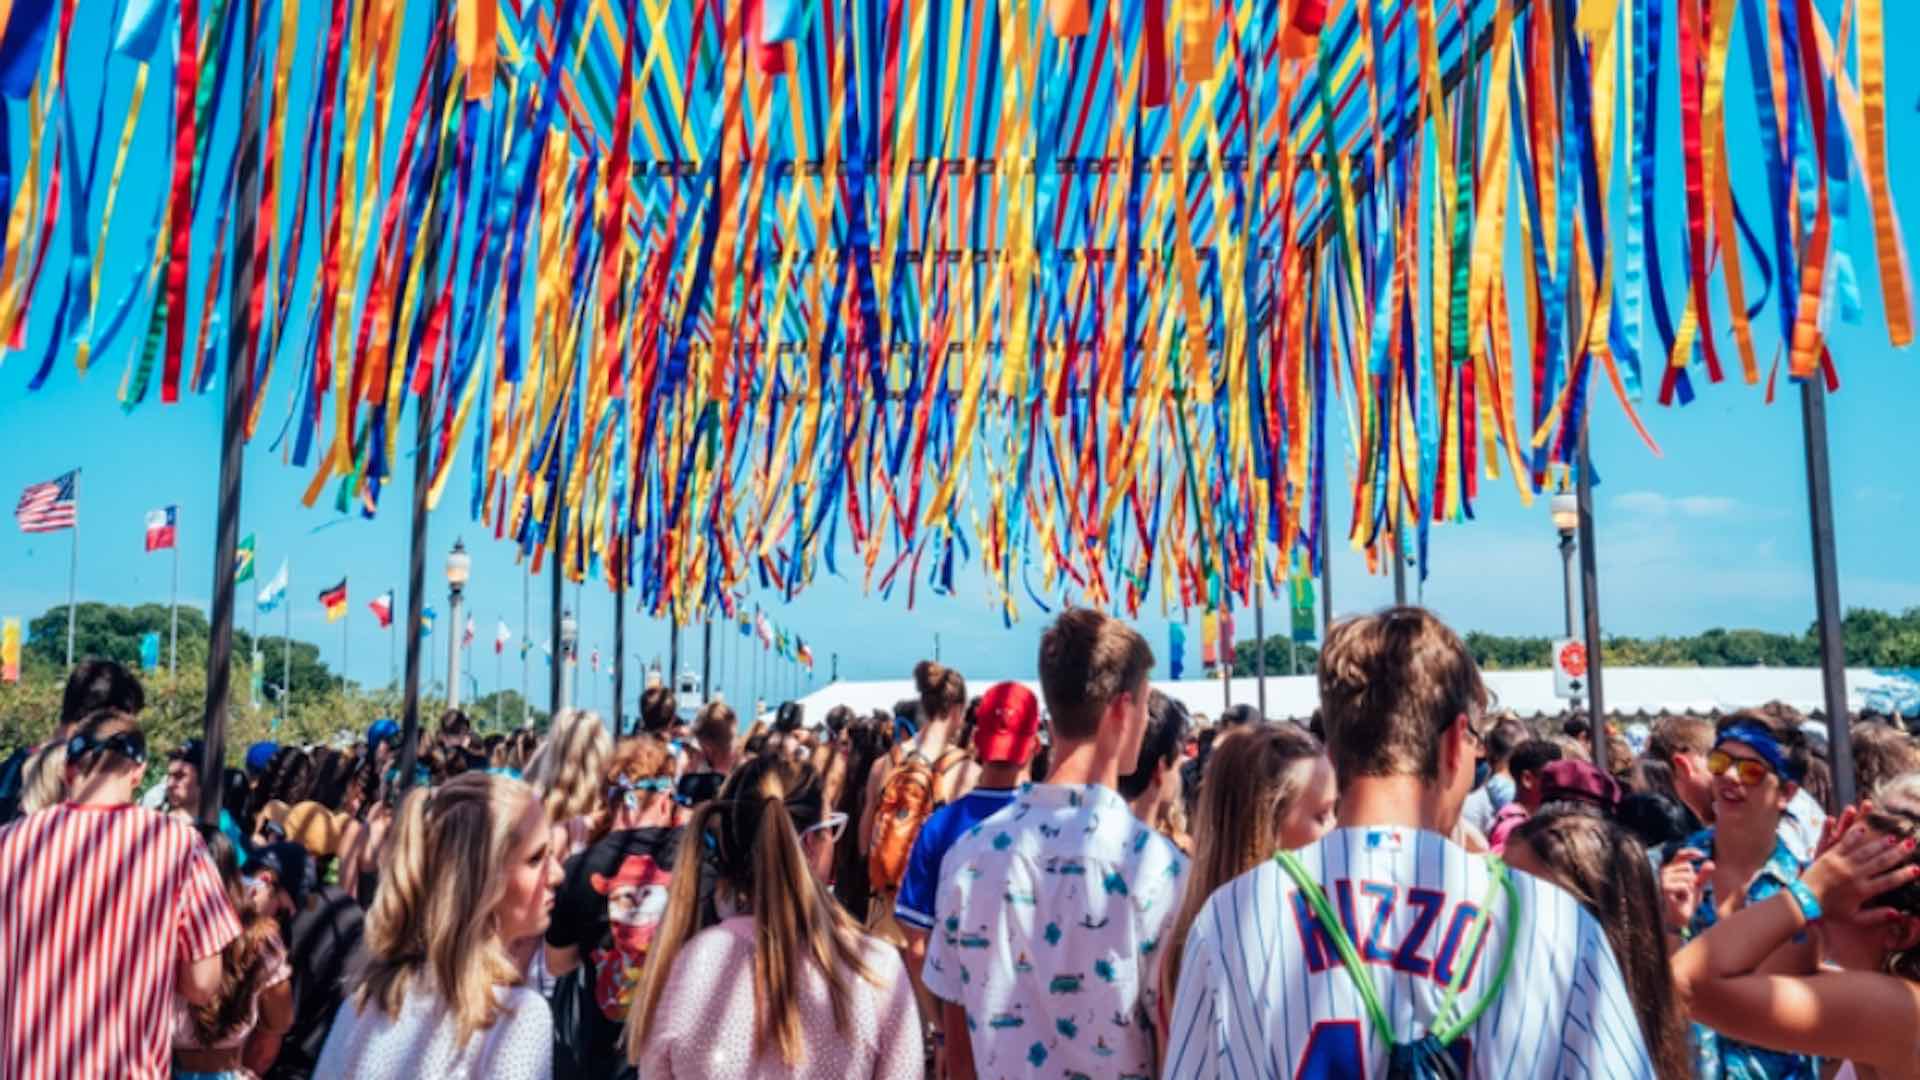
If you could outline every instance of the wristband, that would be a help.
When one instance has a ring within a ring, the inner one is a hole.
[[[1787,882],[1784,890],[1792,899],[1799,908],[1806,922],[1811,923],[1818,921],[1822,916],[1822,910],[1812,890],[1802,881],[1796,878]]]

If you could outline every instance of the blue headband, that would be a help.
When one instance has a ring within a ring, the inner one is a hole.
[[[1773,734],[1762,725],[1745,719],[1728,725],[1719,735],[1715,745],[1717,750],[1719,745],[1728,741],[1736,741],[1750,748],[1769,764],[1777,775],[1790,782],[1798,783],[1802,778],[1801,771],[1792,768],[1781,746]]]

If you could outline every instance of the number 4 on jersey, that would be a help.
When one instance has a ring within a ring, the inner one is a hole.
[[[1295,1080],[1366,1080],[1366,1055],[1361,1023],[1357,1020],[1325,1020],[1315,1024],[1294,1076]],[[1463,1077],[1469,1074],[1470,1040],[1464,1036],[1447,1047],[1447,1053],[1454,1061]]]

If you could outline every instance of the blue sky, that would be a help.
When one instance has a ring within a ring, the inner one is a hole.
[[[1686,633],[1721,625],[1800,631],[1813,619],[1813,601],[1798,397],[1785,386],[1775,405],[1736,381],[1705,389],[1688,408],[1641,407],[1664,453],[1656,459],[1640,444],[1609,395],[1598,404],[1594,432],[1603,624],[1609,633]],[[75,466],[82,467],[80,598],[119,603],[166,601],[171,557],[141,552],[144,512],[169,503],[180,506],[181,600],[204,606],[209,597],[219,440],[219,392],[123,414],[114,397],[130,333],[81,380],[66,353],[43,391],[26,392],[57,295],[37,303],[28,350],[0,364],[0,499]],[[1858,326],[1836,324],[1830,337],[1844,385],[1829,407],[1841,592],[1844,604],[1898,609],[1920,603],[1909,521],[1920,508],[1911,433],[1920,387],[1915,355],[1888,347],[1863,190],[1856,182],[1850,231],[1836,238],[1852,255],[1866,312]],[[377,520],[336,519],[329,494],[311,511],[297,501],[310,473],[284,465],[263,436],[247,449],[243,531],[257,534],[261,576],[291,559],[294,635],[318,642],[330,664],[340,662],[340,626],[328,626],[314,595],[345,575],[352,594],[351,676],[369,684],[387,680],[389,642],[364,605],[390,587],[405,606],[406,482],[391,493]],[[911,611],[899,589],[891,600],[862,596],[857,583],[826,579],[772,616],[814,645],[822,681],[836,652],[843,678],[900,678],[941,639],[943,657],[975,679],[1029,675],[1043,616],[1029,607],[1013,629],[1002,629],[976,565],[959,571],[957,595],[940,597],[922,588]],[[1484,485],[1476,522],[1435,529],[1424,601],[1458,627],[1518,634],[1555,634],[1561,622],[1559,561],[1544,502],[1525,509],[1503,481]],[[446,649],[444,553],[463,536],[475,559],[469,598],[480,636],[475,653],[481,690],[493,689],[496,669],[487,643],[499,618],[522,634],[522,576],[509,545],[496,543],[448,497],[430,519],[428,603],[443,614],[432,647]],[[30,617],[66,598],[69,537],[25,535],[0,528],[0,613]],[[115,295],[141,251],[146,215],[163,192],[162,123],[152,114],[143,122],[107,255],[106,295]],[[1895,61],[1887,74],[1894,197],[1909,231],[1920,227],[1919,72]],[[1736,188],[1751,207],[1762,197],[1744,64],[1737,56],[1730,79],[1728,122]],[[1390,579],[1366,576],[1360,556],[1342,549],[1332,564],[1337,611],[1365,611],[1391,601]],[[105,31],[84,21],[76,30],[72,70],[84,136],[91,126]],[[596,583],[580,600],[582,653],[611,650],[612,595]],[[1661,232],[1670,268],[1678,258],[1678,155],[1663,147]],[[663,624],[630,614],[629,652],[665,656],[668,634]],[[1888,42],[1920,41],[1920,5],[1887,4]],[[110,128],[131,84],[131,64],[115,60],[108,92]],[[263,430],[287,409],[285,369],[274,380]],[[546,581],[534,583],[531,628],[544,641]],[[1154,614],[1139,624],[1165,662],[1166,622]],[[56,289],[64,261],[64,231],[46,277],[43,293]],[[1755,324],[1763,359],[1773,352],[1772,317]],[[510,649],[503,682],[520,684],[518,653]],[[531,675],[539,699],[546,674],[536,651]],[[1671,137],[1675,112],[1669,85],[1662,124]],[[687,654],[698,664],[698,628],[685,635]],[[23,124],[14,123],[16,161],[24,152]],[[1281,632],[1285,612],[1273,604],[1270,631]],[[162,92],[156,80],[146,107],[155,110]],[[1186,659],[1197,668],[1197,626]],[[582,701],[597,700],[584,675]]]

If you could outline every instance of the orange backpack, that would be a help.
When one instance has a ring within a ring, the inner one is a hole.
[[[896,749],[894,766],[879,794],[874,813],[875,824],[868,866],[869,886],[876,891],[897,890],[905,876],[913,844],[924,822],[943,802],[937,789],[948,770],[966,758],[964,752],[951,747],[942,754],[938,765],[930,761],[916,748],[900,758]]]

